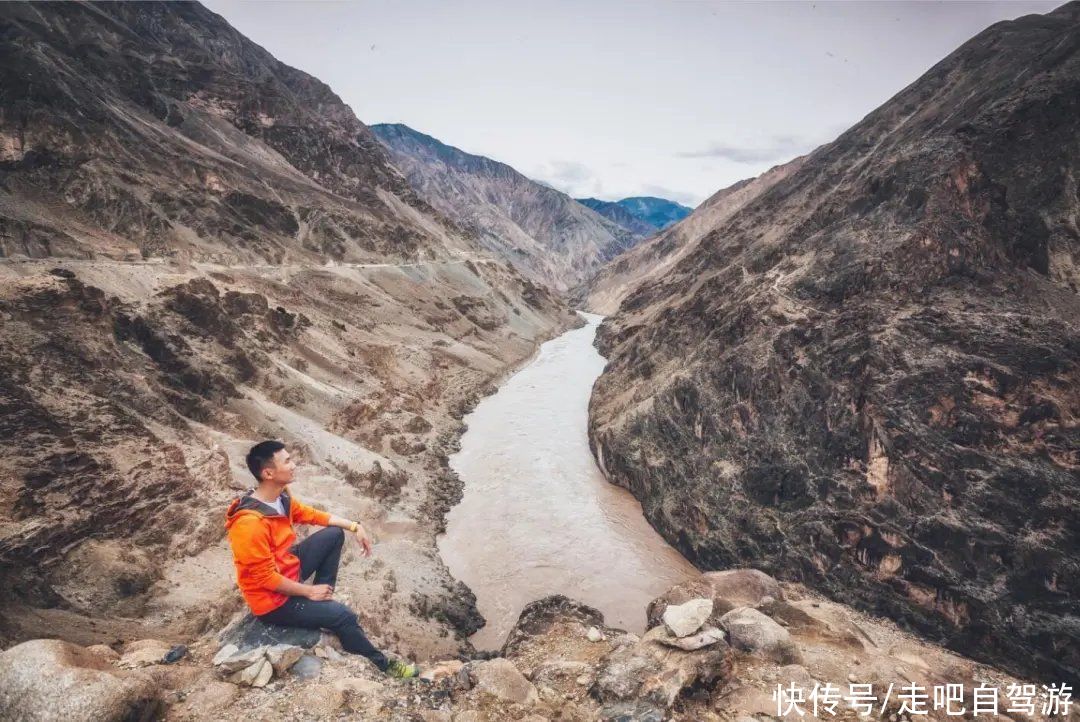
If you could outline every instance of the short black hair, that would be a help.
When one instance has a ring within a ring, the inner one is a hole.
[[[277,452],[286,448],[285,444],[277,440],[267,440],[254,445],[249,451],[246,457],[246,462],[249,469],[256,479],[261,482],[261,472],[268,464],[272,462],[274,456]]]

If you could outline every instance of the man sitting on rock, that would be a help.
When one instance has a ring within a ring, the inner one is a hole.
[[[264,623],[313,629],[328,629],[337,635],[346,651],[365,656],[390,676],[405,678],[418,676],[416,666],[389,659],[371,644],[359,624],[355,612],[332,598],[346,529],[355,536],[365,557],[371,554],[371,541],[361,524],[306,506],[285,489],[294,479],[295,464],[284,444],[278,441],[263,441],[250,449],[246,459],[248,467],[258,481],[257,487],[235,500],[228,509],[226,522],[239,586],[254,615]],[[313,534],[298,544],[293,526],[297,523],[328,527]],[[313,584],[303,583],[313,573]]]

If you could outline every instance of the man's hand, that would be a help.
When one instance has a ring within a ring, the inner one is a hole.
[[[358,525],[355,536],[362,549],[362,556],[367,557],[371,556],[372,543],[370,538],[362,525]]]
[[[305,596],[313,601],[324,601],[331,600],[333,596],[333,587],[326,584],[316,584],[314,585],[309,585]]]

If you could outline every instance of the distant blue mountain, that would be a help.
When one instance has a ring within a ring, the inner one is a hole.
[[[641,237],[648,237],[654,234],[659,230],[655,225],[635,216],[616,202],[607,201],[591,198],[576,199],[578,202],[633,233]]]
[[[681,220],[690,214],[693,209],[663,198],[653,197],[631,197],[616,202],[633,215],[656,226],[661,230]]]
[[[632,197],[613,202],[591,198],[577,199],[582,204],[637,234],[651,235],[681,220],[691,213],[692,209],[672,201],[655,197]]]

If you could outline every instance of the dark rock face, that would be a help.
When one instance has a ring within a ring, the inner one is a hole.
[[[404,173],[412,187],[430,204],[476,236],[491,252],[515,265],[525,276],[562,291],[581,282],[606,261],[632,247],[649,233],[629,230],[582,205],[563,193],[528,178],[506,164],[465,152],[401,124],[378,124],[370,128],[389,151],[394,162]]]
[[[322,633],[318,630],[288,627],[264,623],[249,613],[239,623],[225,631],[221,637],[222,646],[230,644],[236,645],[239,652],[245,652],[266,645],[287,644],[309,649],[318,644]]]
[[[960,48],[917,81],[717,226],[663,278],[634,292],[601,331],[600,342],[610,360],[591,401],[591,441],[608,478],[636,493],[653,525],[702,569],[755,565],[782,579],[801,580],[835,597],[901,621],[948,646],[1016,672],[1058,680],[1080,677],[1080,517],[1075,507],[1080,491],[1080,238],[1075,177],[1080,166],[1080,4],[1072,3],[1052,13],[994,25]]]

